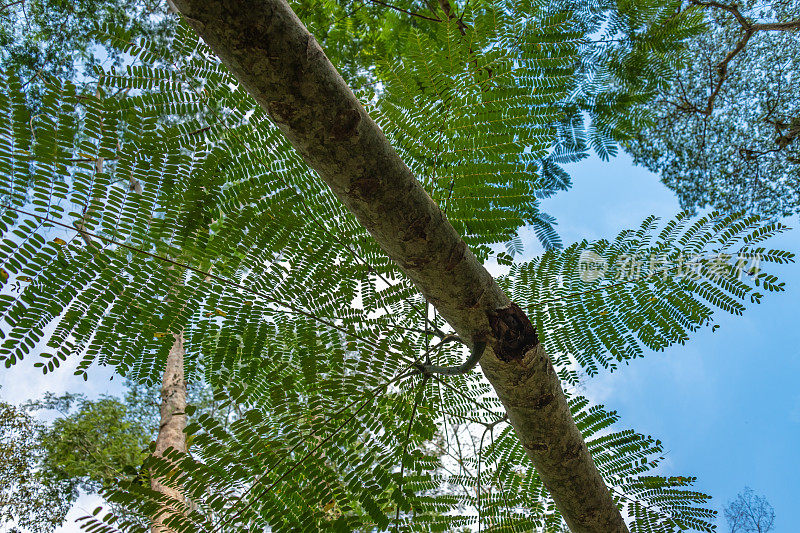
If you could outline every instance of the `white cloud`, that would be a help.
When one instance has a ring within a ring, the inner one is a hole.
[[[88,370],[89,378],[86,382],[80,377],[74,375],[74,371],[79,363],[79,358],[72,358],[63,363],[58,369],[45,375],[40,368],[34,368],[33,364],[38,357],[30,356],[11,367],[0,370],[0,396],[6,401],[17,404],[33,399],[39,398],[47,391],[59,394],[67,392],[82,393],[91,398],[104,394],[118,394],[121,390],[122,380],[118,377],[113,381],[109,380],[113,375],[113,370],[108,367],[93,367]]]

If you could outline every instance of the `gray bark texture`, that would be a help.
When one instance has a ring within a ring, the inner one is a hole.
[[[168,354],[161,389],[160,424],[156,440],[154,455],[161,456],[170,448],[186,454],[186,436],[184,432],[186,425],[186,384],[184,374],[184,358],[185,354],[182,334],[176,334],[174,342]],[[151,488],[174,500],[183,502],[184,498],[181,492],[160,482],[154,475],[151,479]],[[164,523],[172,511],[168,510],[153,520],[151,527],[151,533],[165,533],[172,531]]]
[[[175,6],[276,124],[303,157],[463,339],[488,344],[479,365],[495,389],[524,448],[572,532],[609,533],[628,532],[622,516],[595,465],[570,412],[552,363],[524,312],[512,303],[468,247],[406,166],[285,0],[173,0]]]

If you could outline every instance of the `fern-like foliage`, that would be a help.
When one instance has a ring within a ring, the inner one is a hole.
[[[559,144],[570,145],[572,140],[579,140],[580,149],[569,152],[581,155],[591,148],[604,161],[617,154],[619,141],[633,138],[652,117],[643,105],[652,99],[682,60],[687,38],[704,32],[703,22],[697,13],[681,9],[681,0],[640,0],[622,3],[608,0],[561,0],[551,3],[547,9],[555,11],[570,10],[582,36],[579,47],[579,63],[577,67],[575,89],[564,103],[564,118],[560,126]]]
[[[227,429],[202,416],[191,425],[193,455],[153,458],[144,468],[179,485],[189,500],[165,507],[163,497],[131,481],[109,498],[150,515],[166,509],[176,531],[294,530],[303,528],[445,530],[478,525],[487,530],[558,530],[563,522],[505,421],[501,405],[479,374],[427,379],[413,373],[413,364],[429,356],[436,365],[463,361],[464,347],[431,334],[447,327],[301,159],[240,86],[186,27],[181,27],[169,54],[137,43],[110,27],[97,34],[135,60],[124,72],[98,72],[99,86],[91,95],[53,79],[37,115],[29,115],[12,74],[0,77],[0,193],[5,203],[0,218],[0,334],[0,359],[9,366],[37,351],[47,373],[69,358],[80,358],[76,373],[83,375],[92,364],[112,365],[121,374],[140,381],[158,381],[175,332],[185,335],[187,378],[205,381],[245,412]],[[559,146],[556,134],[563,117],[556,102],[567,94],[576,45],[570,18],[547,14],[529,3],[479,4],[459,23],[442,21],[434,37],[409,33],[404,63],[381,65],[385,86],[369,107],[410,166],[482,257],[495,253],[491,245],[505,242],[509,251],[520,252],[519,227],[533,224],[545,242],[556,245],[549,217],[539,212],[535,200],[569,184],[557,164],[582,146],[580,139]],[[681,216],[652,240],[653,220],[611,242],[582,243],[515,267],[502,282],[516,301],[528,307],[566,385],[577,385],[576,361],[588,372],[679,341],[710,317],[711,307],[740,312],[738,300],[755,295],[731,265],[719,278],[685,278],[668,271],[665,278],[607,283],[623,254],[656,252],[676,261],[676,254],[736,252],[782,263],[792,256],[753,247],[782,228],[747,218],[711,216],[692,225]],[[687,488],[693,479],[658,477],[661,444],[648,437],[610,427],[617,417],[575,395],[569,401],[601,471],[638,531],[709,530],[706,497]],[[577,264],[584,250],[606,259],[611,269],[603,278],[582,282]],[[137,529],[110,519],[87,519],[87,530]],[[768,289],[780,289],[776,279],[762,274],[755,280]]]
[[[675,343],[683,344],[692,332],[712,322],[714,308],[738,315],[744,311],[746,303],[757,303],[763,296],[759,291],[783,291],[785,286],[764,269],[770,263],[783,264],[794,260],[793,253],[762,247],[763,241],[786,230],[783,224],[761,222],[757,216],[710,214],[694,221],[684,212],[660,228],[656,217],[647,218],[638,230],[624,230],[613,241],[579,242],[561,251],[550,251],[530,262],[513,265],[501,283],[521,306],[525,306],[550,352],[567,355],[591,375],[601,366],[613,369],[617,363],[643,356],[645,349],[659,351]]]
[[[547,249],[561,246],[550,217],[540,212],[537,201],[569,186],[567,175],[559,169],[549,153],[556,139],[556,126],[562,118],[558,103],[565,99],[573,83],[572,68],[577,59],[577,37],[571,18],[565,12],[544,18],[519,16],[538,11],[528,0],[521,0],[499,5],[481,4],[468,14],[466,26],[462,18],[439,24],[433,38],[417,30],[409,35],[402,62],[381,66],[386,89],[370,111],[402,157],[439,205],[448,210],[448,218],[480,257],[489,254],[488,244],[511,241],[521,225],[532,226]]]
[[[192,456],[174,453],[164,457],[152,457],[143,467],[167,479],[186,496],[188,501],[172,501],[134,481],[122,481],[119,489],[106,494],[109,500],[147,515],[173,508],[167,523],[177,532],[268,530],[316,531],[321,530],[348,531],[400,530],[407,531],[453,531],[478,528],[487,531],[567,531],[511,428],[501,416],[487,423],[462,418],[461,423],[470,425],[470,431],[437,433],[436,387],[424,388],[419,379],[407,378],[407,383],[392,378],[373,388],[365,387],[339,410],[321,408],[312,387],[298,396],[286,395],[279,384],[273,385],[268,403],[246,411],[227,431],[211,417],[201,417],[188,428],[196,453]],[[663,461],[661,442],[628,430],[608,431],[619,417],[599,407],[589,408],[586,398],[571,398],[575,418],[600,469],[630,519],[632,531],[711,531],[714,512],[704,507],[709,497],[690,488],[695,478],[655,476],[650,472]],[[118,523],[113,515],[99,516],[83,518],[86,529],[116,527],[124,531],[144,531],[138,523]],[[230,396],[241,405],[244,398],[239,390]],[[442,447],[450,440],[452,447],[443,452]],[[287,368],[287,376],[299,368]]]

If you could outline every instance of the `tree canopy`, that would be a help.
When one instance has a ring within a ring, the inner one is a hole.
[[[228,18],[200,20],[195,12],[176,28],[169,46],[137,40],[135,32],[111,25],[96,27],[91,36],[131,61],[121,69],[100,67],[91,86],[49,76],[37,112],[32,112],[17,72],[7,69],[0,80],[0,196],[6,199],[0,222],[2,361],[9,366],[35,352],[38,367],[49,373],[68,358],[79,358],[78,375],[99,363],[144,384],[158,382],[176,333],[184,336],[188,377],[212,385],[218,398],[242,412],[229,427],[206,415],[188,425],[192,452],[148,456],[143,468],[181,491],[179,501],[128,479],[107,493],[108,501],[149,518],[160,514],[173,531],[439,529],[471,528],[604,531],[594,520],[620,514],[633,531],[710,530],[714,513],[690,476],[664,473],[662,442],[619,426],[618,415],[579,396],[579,372],[590,376],[688,339],[692,332],[712,324],[715,309],[740,314],[766,292],[784,290],[765,265],[793,261],[793,255],[762,244],[786,227],[746,215],[714,213],[694,221],[685,213],[663,224],[651,217],[615,238],[561,248],[550,217],[540,211],[538,199],[569,187],[562,163],[580,158],[590,147],[602,154],[639,120],[625,114],[676,58],[669,45],[696,31],[695,20],[672,5],[636,1],[607,20],[596,13],[511,1],[432,5],[423,19],[412,5],[379,13],[409,17],[380,31],[355,27],[346,6],[308,7],[310,28],[335,18],[324,43],[332,58],[351,56],[347,80],[357,85],[359,104],[330,69],[316,42],[294,27],[304,46],[275,45],[275,56],[262,52],[284,36],[260,32],[258,10],[290,10],[279,2],[263,3],[250,14],[219,8]],[[589,38],[610,20],[609,33],[641,25],[641,46],[595,46]],[[518,230],[532,225],[549,250],[537,259],[522,262]],[[141,531],[140,522],[97,513],[83,526]],[[432,367],[452,369],[478,354],[483,372],[432,372]],[[492,257],[512,267],[495,280],[479,263]],[[209,20],[250,28],[252,33],[218,33]],[[227,68],[188,24],[226,51]],[[563,471],[599,480],[599,487],[573,485]],[[390,160],[392,174],[363,170]],[[633,74],[640,63],[654,66],[637,81]],[[373,209],[377,197],[392,210]]]
[[[708,30],[688,39],[680,68],[672,72],[644,108],[652,117],[625,146],[637,162],[662,176],[663,183],[677,194],[683,207],[689,210],[712,208],[727,211],[743,210],[775,218],[797,214],[800,210],[800,146],[796,141],[800,128],[798,33],[800,29],[800,6],[795,2],[771,1],[749,1],[732,4],[694,0],[687,3],[688,9],[701,9]]]
[[[775,517],[774,509],[764,497],[756,494],[751,488],[746,487],[733,501],[728,502],[724,510],[724,515],[730,529],[730,533],[767,533],[773,530]]]
[[[5,69],[13,69],[35,100],[44,82],[51,76],[78,81],[88,81],[94,79],[94,69],[102,64],[108,67],[122,64],[125,59],[118,55],[117,50],[100,46],[89,37],[98,23],[107,24],[128,29],[134,37],[145,37],[153,44],[166,42],[174,25],[166,15],[166,5],[159,0],[115,0],[109,1],[87,0],[68,1],[56,0],[7,1],[0,8],[0,59]]]
[[[158,394],[154,388],[128,382],[122,398],[104,395],[96,400],[88,400],[83,394],[69,393],[58,395],[47,393],[41,398],[27,402],[20,407],[1,402],[0,429],[0,475],[4,489],[0,498],[0,518],[6,523],[13,523],[23,531],[48,533],[62,525],[70,508],[81,494],[95,494],[113,489],[122,478],[134,483],[146,484],[150,474],[140,469],[158,430]],[[219,410],[208,388],[195,384],[189,387],[189,398],[196,409],[196,416],[208,416],[219,421],[222,427],[227,427],[237,416],[231,409]],[[120,506],[113,511],[132,519],[142,519],[138,513],[132,514]],[[43,422],[42,415],[53,415],[54,419]]]

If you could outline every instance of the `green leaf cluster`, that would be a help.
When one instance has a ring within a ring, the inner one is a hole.
[[[42,370],[49,373],[69,358],[79,360],[76,373],[84,376],[92,364],[112,365],[119,374],[144,383],[158,383],[175,332],[184,333],[188,381],[204,381],[242,414],[229,426],[202,415],[190,426],[192,453],[148,458],[144,468],[179,488],[187,501],[173,502],[130,480],[107,494],[110,502],[149,516],[179,508],[167,518],[175,531],[371,529],[444,530],[477,526],[491,530],[563,530],[562,520],[504,418],[502,407],[487,382],[477,374],[425,379],[412,370],[425,357],[440,365],[463,362],[466,348],[447,340],[447,327],[300,157],[245,91],[186,26],[179,27],[170,51],[135,42],[130,34],[109,25],[96,38],[134,59],[123,69],[97,69],[97,88],[89,94],[69,82],[50,79],[39,113],[30,113],[16,77],[6,71],[0,80],[0,196],[8,199],[0,216],[0,360],[9,366],[34,353]],[[395,147],[481,259],[491,258],[505,243],[504,262],[522,251],[518,228],[531,224],[551,250],[533,262],[515,263],[501,284],[532,316],[565,384],[574,415],[604,478],[637,531],[711,530],[707,497],[691,489],[695,478],[659,476],[663,445],[654,439],[616,426],[617,416],[575,394],[580,370],[590,374],[685,339],[718,309],[740,314],[745,299],[759,299],[755,287],[781,291],[779,280],[765,272],[740,279],[733,257],[761,255],[764,262],[791,262],[793,255],[758,245],[784,228],[749,217],[712,215],[693,223],[682,214],[658,232],[654,218],[611,241],[583,242],[561,250],[549,216],[539,211],[537,200],[569,186],[561,165],[586,151],[575,116],[564,107],[576,90],[581,40],[587,38],[578,16],[528,2],[481,3],[463,9],[464,18],[440,21],[431,32],[411,27],[402,34],[403,61],[385,59],[372,71],[382,86],[361,95]],[[722,266],[701,263],[696,277],[668,271],[615,283],[618,258],[654,254],[672,261],[698,254],[727,258]],[[142,530],[139,520],[99,513],[83,522],[87,530]],[[581,280],[580,259],[585,250],[605,259],[611,268],[601,279]],[[666,20],[665,11],[652,7],[654,20]]]

